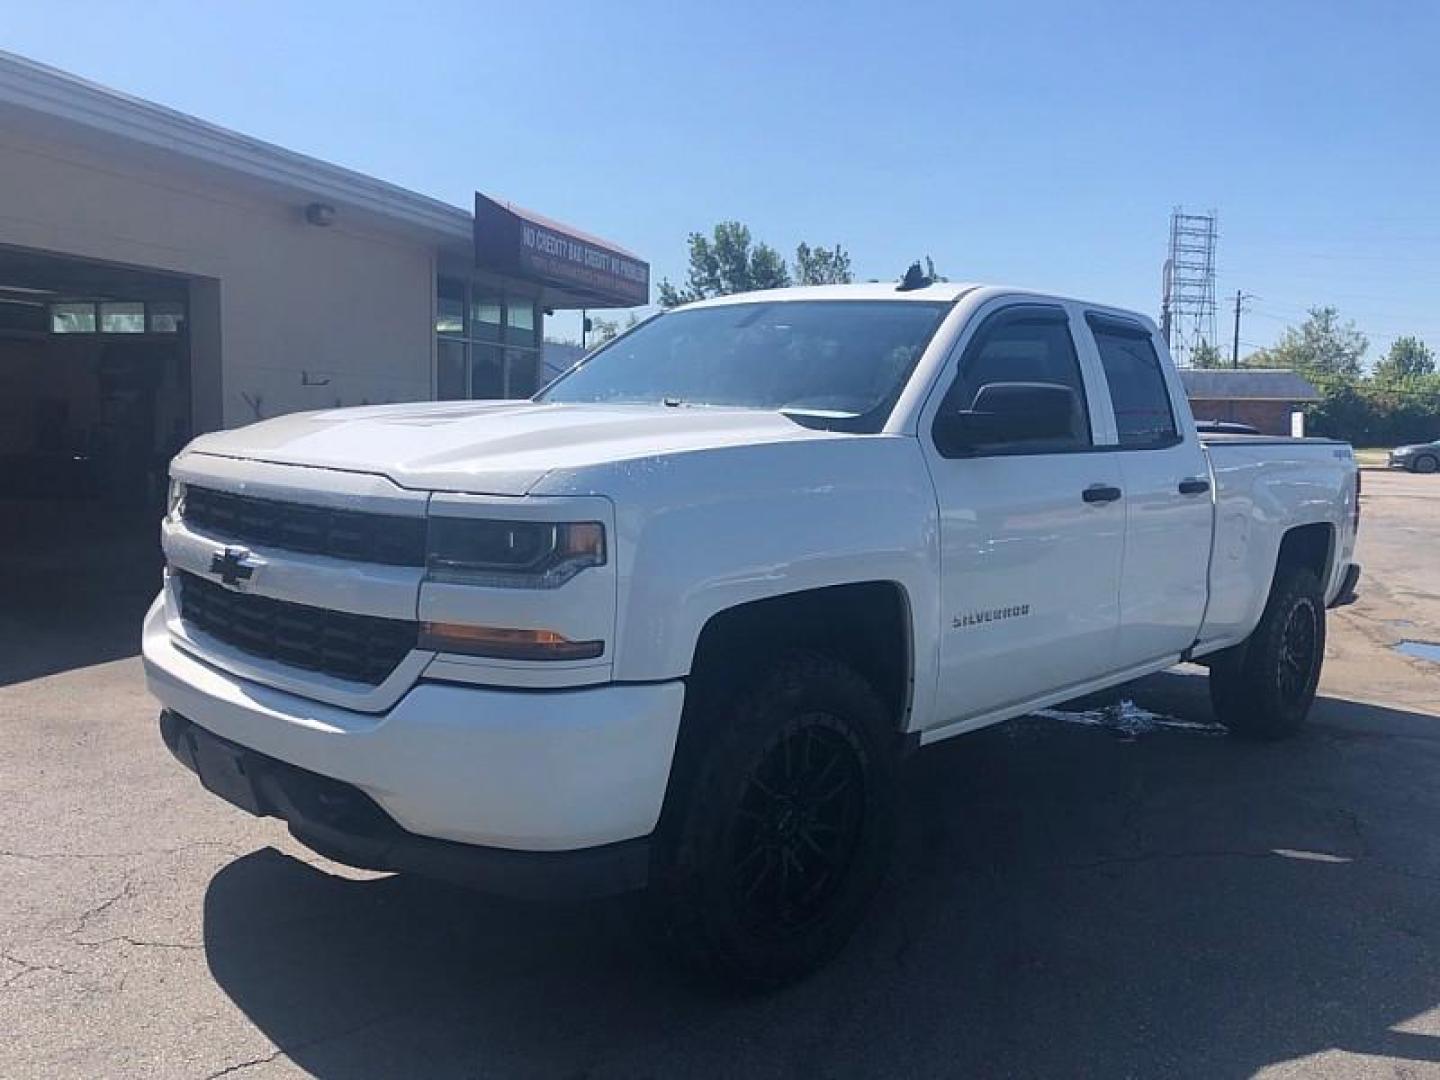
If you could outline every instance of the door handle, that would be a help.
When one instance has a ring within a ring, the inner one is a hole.
[[[1099,484],[1094,484],[1082,490],[1082,499],[1088,503],[1107,503],[1119,500],[1123,496],[1120,488],[1111,485]]]
[[[1209,491],[1210,483],[1207,478],[1199,477],[1190,477],[1179,481],[1178,492],[1183,495],[1191,495],[1202,494]]]

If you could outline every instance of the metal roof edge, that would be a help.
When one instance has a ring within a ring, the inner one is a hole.
[[[470,240],[473,218],[469,211],[375,178],[228,129],[164,106],[107,88],[51,67],[0,49],[0,102],[54,117],[113,136],[176,153],[237,174],[300,190],[322,201],[330,200],[455,240]]]

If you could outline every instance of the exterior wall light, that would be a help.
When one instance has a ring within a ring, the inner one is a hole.
[[[305,207],[304,216],[307,223],[317,227],[328,227],[333,224],[336,214],[335,206],[319,202],[312,202]]]

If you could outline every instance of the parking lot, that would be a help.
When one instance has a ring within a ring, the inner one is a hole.
[[[1328,664],[1309,731],[1289,744],[1246,745],[1213,732],[1202,671],[1182,667],[1122,692],[1172,724],[1107,722],[1099,701],[939,745],[911,763],[900,855],[875,915],[838,962],[803,984],[756,999],[725,997],[687,983],[651,957],[629,929],[622,903],[539,908],[492,901],[446,885],[346,871],[298,847],[277,822],[251,819],[212,799],[162,748],[135,654],[139,611],[158,571],[142,552],[123,564],[76,568],[59,545],[30,573],[14,574],[0,616],[0,1076],[836,1076],[851,1075],[1319,1076],[1440,1074],[1440,666],[1396,653],[1400,639],[1440,640],[1440,477],[1366,472],[1361,602],[1332,614]]]

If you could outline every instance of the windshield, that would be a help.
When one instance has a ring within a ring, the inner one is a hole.
[[[724,406],[786,411],[802,420],[863,430],[879,430],[919,357],[950,305],[942,302],[881,300],[877,301],[803,301],[739,303],[663,314],[601,349],[538,395],[536,400],[556,403],[639,402],[686,406]]]

